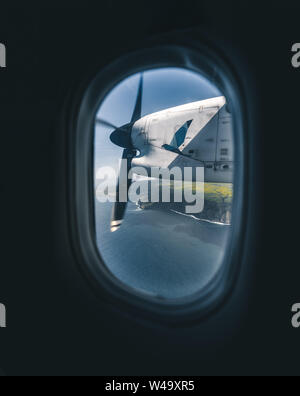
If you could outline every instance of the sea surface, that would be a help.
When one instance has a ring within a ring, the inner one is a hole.
[[[167,299],[187,297],[201,290],[215,275],[220,268],[222,264],[231,227],[227,225],[210,223],[169,209],[139,209],[137,205],[129,203],[122,227],[115,233],[110,233],[110,223],[112,207],[111,203],[100,203],[96,200],[96,220],[97,242],[101,256],[112,274],[125,284],[148,294]]]

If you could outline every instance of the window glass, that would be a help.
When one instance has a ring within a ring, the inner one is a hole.
[[[148,296],[166,300],[178,299],[190,296],[202,290],[210,283],[222,268],[231,230],[231,220],[233,193],[234,150],[232,117],[225,97],[213,83],[200,74],[182,68],[161,68],[138,73],[122,81],[112,89],[101,104],[97,113],[95,124],[94,159],[95,191],[95,220],[97,244],[102,259],[112,274],[125,285]]]

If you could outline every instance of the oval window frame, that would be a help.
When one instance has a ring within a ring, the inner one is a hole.
[[[242,258],[246,219],[245,203],[247,198],[247,189],[246,114],[243,95],[237,77],[227,62],[214,51],[204,45],[198,43],[194,46],[172,45],[155,46],[144,50],[133,51],[121,57],[98,72],[94,78],[83,85],[68,111],[67,123],[68,135],[68,180],[69,222],[72,246],[82,271],[99,296],[107,302],[122,310],[141,318],[149,318],[166,324],[183,323],[201,319],[221,305],[231,293],[236,282]],[[192,296],[175,300],[159,300],[123,284],[108,269],[101,257],[96,241],[94,187],[94,153],[93,149],[96,113],[107,94],[121,81],[134,74],[144,70],[164,67],[176,67],[188,69],[201,74],[209,80],[214,76],[214,82],[227,99],[233,116],[235,155],[234,185],[239,187],[234,189],[232,220],[233,226],[221,270],[207,287]]]

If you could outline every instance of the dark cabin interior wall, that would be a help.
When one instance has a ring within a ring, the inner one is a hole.
[[[300,335],[290,325],[290,307],[300,299],[299,286],[300,272],[297,251],[298,198],[296,193],[298,161],[297,133],[298,127],[300,72],[291,68],[290,50],[293,43],[299,41],[299,24],[295,5],[278,6],[274,3],[226,2],[191,1],[177,2],[167,0],[162,2],[102,1],[97,7],[77,4],[56,7],[28,6],[0,9],[0,39],[8,47],[8,67],[0,73],[1,176],[0,187],[2,201],[1,224],[3,232],[1,255],[0,300],[8,308],[8,328],[0,334],[0,366],[7,374],[16,375],[265,375],[298,374],[297,356],[300,348]],[[80,273],[72,250],[68,231],[66,190],[67,180],[65,155],[67,142],[65,135],[58,127],[67,96],[75,91],[83,79],[131,49],[146,47],[156,41],[172,42],[172,31],[200,41],[209,34],[237,72],[246,95],[249,132],[249,199],[247,203],[250,213],[242,272],[234,292],[222,309],[194,328],[169,329],[138,321],[99,300]]]

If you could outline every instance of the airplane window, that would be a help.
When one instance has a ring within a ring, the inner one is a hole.
[[[127,77],[112,88],[98,108],[95,123],[94,152],[94,175],[95,221],[97,245],[100,255],[111,274],[126,287],[160,301],[176,301],[195,295],[208,286],[222,269],[232,227],[234,148],[232,115],[229,111],[228,100],[216,85],[202,74],[182,68],[166,67],[147,70]]]

